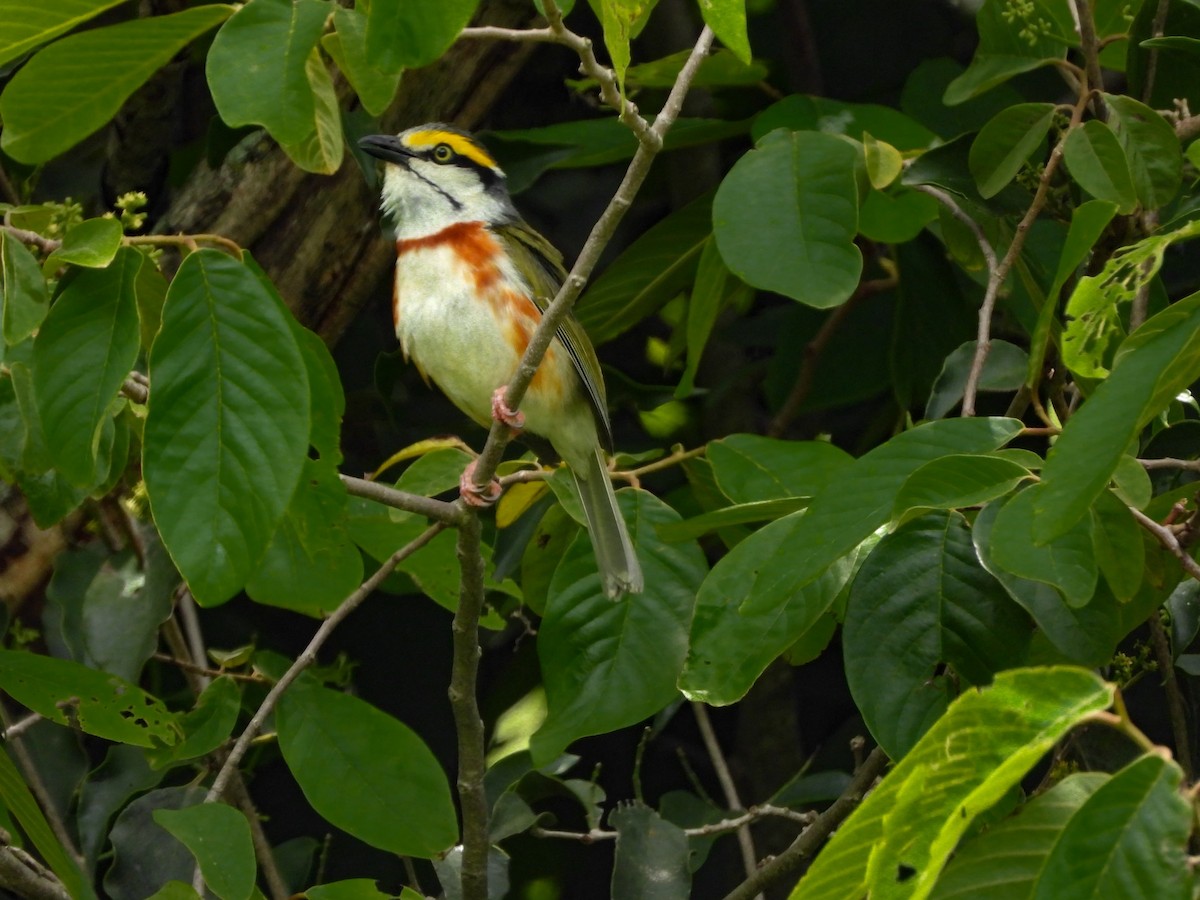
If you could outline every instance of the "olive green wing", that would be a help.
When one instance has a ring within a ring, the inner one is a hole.
[[[543,312],[557,293],[567,274],[563,266],[561,253],[521,219],[497,228],[497,234],[514,263],[531,287],[531,299]],[[612,437],[607,410],[606,394],[599,362],[592,344],[583,327],[573,315],[568,314],[557,328],[556,335],[569,354],[587,394],[596,422],[601,443],[607,450],[612,451]]]

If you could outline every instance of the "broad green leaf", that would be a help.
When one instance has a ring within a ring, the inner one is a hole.
[[[595,344],[601,344],[621,334],[677,296],[694,278],[701,253],[712,233],[712,194],[706,194],[656,224],[618,256],[588,288],[576,306],[577,317]]]
[[[42,325],[34,343],[34,385],[43,428],[51,458],[62,473],[79,487],[89,487],[96,481],[97,453],[102,425],[110,419],[109,408],[136,361],[140,342],[134,284],[145,257],[134,249],[124,248],[107,268],[79,271],[59,296]]]
[[[930,393],[925,412],[927,419],[940,419],[946,416],[963,398],[970,369],[973,364],[977,343],[972,340],[963,343],[947,357]],[[978,391],[1015,391],[1023,384],[1028,367],[1028,356],[1022,348],[1003,340],[993,339],[978,382]]]
[[[715,241],[710,238],[704,244],[697,270],[695,284],[688,300],[685,332],[686,340],[686,365],[675,394],[679,400],[688,397],[694,389],[694,381],[699,364],[713,327],[726,299],[729,288],[736,289],[741,285],[732,276],[716,249]]]
[[[978,564],[966,521],[959,514],[938,512],[916,518],[880,540],[861,567],[849,592],[843,634],[845,665],[850,690],[870,732],[892,759],[901,759],[948,706],[960,678],[965,686],[986,684],[995,672],[1021,662],[1032,632],[1030,621],[994,578]],[[949,664],[956,676],[934,675],[942,664]]]
[[[291,317],[279,298],[242,264],[217,251],[203,250],[188,255],[174,279],[163,311],[163,323],[150,358],[151,393],[144,437],[143,470],[154,519],[175,562],[200,604],[211,605],[226,601],[244,585],[280,523],[302,471],[310,435],[310,390],[304,360],[295,339]]]
[[[991,538],[993,524],[1003,504],[996,501],[985,507],[976,517],[972,531],[976,552],[982,564],[1005,588],[1013,599],[1029,613],[1062,661],[1087,666],[1100,666],[1107,663],[1121,640],[1131,631],[1141,624],[1160,600],[1155,591],[1143,591],[1148,595],[1129,603],[1121,603],[1108,591],[1104,582],[1098,584],[1095,594],[1087,605],[1080,608],[1070,607],[1057,589],[1046,583],[1021,578],[996,565],[991,555]]]
[[[176,810],[160,809],[154,811],[152,819],[186,845],[196,858],[207,888],[223,900],[249,900],[255,888],[256,864],[249,824],[243,812],[221,803],[207,803]]]
[[[1070,419],[1048,455],[1034,525],[1034,538],[1046,542],[1070,529],[1085,513],[1107,484],[1127,447],[1145,424],[1200,375],[1200,292],[1155,315],[1128,340],[1111,374]]]
[[[780,499],[733,505],[691,517],[678,523],[658,527],[657,532],[660,538],[669,543],[696,539],[714,531],[733,525],[773,521],[807,507],[809,499],[802,497],[789,497]]]
[[[1050,103],[1024,103],[1005,109],[986,124],[972,143],[969,156],[969,165],[982,197],[991,198],[1010,183],[1033,153],[1043,142],[1055,115],[1055,105]]]
[[[189,43],[229,17],[234,7],[213,3],[170,14],[137,19],[64,37],[42,50],[16,72],[0,97],[0,117],[5,122],[0,147],[16,160],[30,164],[42,163],[65,151],[109,121],[131,94]],[[244,69],[237,76],[246,81]]]
[[[652,716],[678,696],[676,685],[687,651],[687,636],[695,596],[707,566],[697,544],[666,544],[656,539],[656,525],[679,521],[679,515],[648,492],[624,490],[617,495],[646,576],[646,589],[642,594],[626,595],[614,603],[604,596],[587,533],[578,535],[556,568],[539,632],[537,647],[547,697],[548,717],[529,745],[536,764],[547,763],[578,737],[612,731]]]
[[[604,42],[609,54],[621,94],[625,93],[624,77],[631,60],[630,43],[640,30],[658,0],[589,0],[590,5],[600,21],[603,28]],[[727,4],[729,0],[717,0]]]
[[[748,537],[712,569],[697,596],[690,655],[679,685],[689,698],[717,704],[738,700],[770,661],[816,624],[830,607],[853,566],[852,552],[890,517],[896,496],[908,477],[925,462],[953,453],[987,453],[1000,447],[1021,429],[1017,420],[975,418],[926,424],[901,434],[847,466],[816,495],[807,511],[783,518]],[[783,555],[789,560],[786,566],[773,565]]]
[[[32,5],[19,0],[8,0],[0,5],[0,66],[20,57],[40,45],[74,28],[110,8],[119,4],[123,0],[59,0],[53,3]]]
[[[145,747],[154,746],[155,740],[172,745],[178,738],[178,725],[175,716],[157,699],[121,678],[72,662],[20,651],[0,650],[0,687],[15,700],[44,717],[60,724],[76,726],[86,733],[113,740]]]
[[[12,235],[6,232],[0,232],[0,264],[3,268],[0,301],[2,305],[2,326],[4,343],[10,346],[18,344],[33,334],[44,319],[49,309],[49,294],[44,276],[36,259],[28,249]]]
[[[182,761],[198,758],[214,751],[228,740],[237,721],[241,706],[241,693],[234,679],[228,676],[222,676],[213,680],[199,696],[193,709],[183,716],[180,724],[184,737],[178,744],[168,749],[157,749],[148,754],[155,769]]]
[[[305,138],[296,142],[283,144],[283,149],[298,166],[306,170],[323,174],[331,174],[339,169],[344,153],[344,143],[340,110],[331,76],[321,56],[319,49],[314,46],[309,53],[305,71],[312,91],[314,115],[312,125]]]
[[[1080,519],[1068,530],[1047,543],[1037,543],[1034,538],[1035,522],[1041,488],[1040,484],[1021,492],[1004,504],[995,521],[991,538],[991,557],[995,564],[1020,577],[1051,585],[1061,591],[1069,606],[1078,607],[1086,605],[1095,591],[1099,572],[1094,550],[1090,519]]]
[[[26,837],[32,844],[72,897],[93,900],[96,896],[89,882],[57,838],[26,784],[24,779],[6,752],[0,750],[0,803],[18,822]]]
[[[1094,379],[1106,377],[1111,366],[1115,350],[1125,335],[1123,313],[1139,290],[1152,282],[1161,267],[1166,250],[1172,243],[1200,236],[1200,221],[1191,221],[1167,233],[1150,236],[1120,249],[1109,258],[1100,272],[1080,279],[1066,306],[1067,323],[1062,342],[1063,361],[1075,374]]]
[[[366,58],[367,15],[359,10],[341,6],[336,6],[334,12],[335,31],[324,36],[321,43],[353,87],[367,113],[373,116],[380,116],[390,104],[396,92],[400,79],[399,72],[386,72],[371,65]]]
[[[1054,847],[1063,829],[1080,807],[1109,778],[1105,773],[1073,773],[1044,793],[1035,797],[1015,815],[966,842],[947,866],[931,895],[931,900],[1013,900],[1030,897],[1047,858]]]
[[[375,0],[368,7],[365,50],[367,63],[382,72],[398,72],[404,68],[420,68],[433,62],[443,55],[471,19],[478,5],[478,0],[442,0],[432,3],[403,0]]]
[[[855,172],[858,158],[853,147],[840,138],[815,132],[789,132],[780,130],[768,136],[736,163],[719,187],[713,205],[713,224],[718,248],[731,271],[748,284],[788,296],[812,307],[827,308],[842,304],[856,289],[862,269],[862,256],[856,245],[858,194]],[[780,254],[780,245],[790,249]]]
[[[179,809],[203,803],[206,791],[197,785],[155,789],[140,796],[124,807],[117,817],[109,835],[114,859],[104,878],[104,894],[111,900],[142,900],[163,888],[163,896],[176,900],[181,897],[179,890],[171,890],[171,881],[190,885],[196,866],[195,858],[181,842],[154,821],[154,812],[163,809]]]
[[[1052,340],[1057,345],[1060,340],[1061,327],[1058,322],[1059,296],[1067,281],[1090,255],[1093,247],[1118,210],[1115,203],[1093,199],[1073,209],[1070,227],[1061,253],[1053,283],[1048,291],[1030,343],[1029,361],[1026,384],[1032,391],[1041,381],[1046,354]]]
[[[688,838],[680,827],[662,818],[651,807],[636,802],[619,806],[609,817],[609,824],[617,833],[614,855],[611,896],[660,900],[688,900],[691,894],[691,877]]]
[[[1137,594],[1146,575],[1143,531],[1132,516],[1128,507],[1111,492],[1105,490],[1098,497],[1092,511],[1092,535],[1095,557],[1101,572],[1117,600],[1127,601]]]
[[[308,888],[303,895],[310,900],[392,900],[393,894],[381,892],[376,886],[376,880],[368,878],[358,878],[326,883]],[[400,896],[400,900],[424,900],[423,896],[406,887]]]
[[[976,817],[994,804],[1074,725],[1111,704],[1114,689],[1088,670],[1067,667],[1014,669],[997,675],[991,687],[963,693],[896,767],[839,828],[792,893],[793,900],[837,900],[869,894],[874,898],[927,897],[952,851]]]
[[[1188,840],[1192,822],[1191,804],[1179,793],[1183,774],[1176,763],[1155,753],[1146,754],[1113,775],[1087,799],[1063,829],[1039,876],[1030,900],[1080,900],[1097,897],[1152,897],[1163,900],[1183,900],[1192,896],[1192,880],[1187,862]]]
[[[1119,140],[1107,124],[1098,120],[1089,120],[1068,133],[1064,144],[1063,159],[1073,179],[1093,197],[1115,203],[1122,215],[1126,215],[1133,211],[1138,201],[1127,158]]]
[[[119,221],[114,218],[97,217],[85,220],[69,229],[63,237],[61,246],[51,253],[46,262],[46,269],[51,272],[59,265],[64,263],[91,268],[104,268],[112,262],[121,245],[123,230]]]
[[[148,353],[161,324],[162,310],[168,289],[168,281],[152,260],[148,260],[140,269],[135,287],[139,320],[139,329],[142,348]]]
[[[818,131],[828,134],[844,135],[857,141],[862,140],[865,133],[902,151],[924,150],[936,141],[936,135],[908,116],[891,107],[874,104],[852,103],[826,98],[794,94],[779,101],[766,109],[755,118],[751,135],[757,143],[775,129],[786,128],[795,131]]]
[[[994,116],[1005,108],[1021,102],[1025,99],[1011,86],[1002,86],[975,97],[970,101],[952,107],[943,103],[943,96],[948,85],[965,71],[965,67],[947,56],[922,60],[906,78],[900,100],[900,109],[935,132],[942,140],[949,140],[957,136],[976,132]]]
[[[892,514],[898,518],[910,509],[956,509],[979,505],[1006,494],[1023,481],[1032,478],[1030,471],[1018,463],[1001,457],[977,455],[950,455],[931,461],[915,471],[905,482],[896,498]]]
[[[455,844],[459,829],[447,779],[437,759],[414,731],[361,699],[301,679],[282,696],[276,715],[280,746],[285,760],[312,807],[331,823],[371,845],[389,852],[429,859]]]
[[[1125,152],[1138,201],[1148,210],[1158,209],[1173,199],[1181,183],[1182,158],[1179,141],[1174,129],[1158,112],[1128,96],[1104,94],[1110,113],[1110,124]]]
[[[708,443],[706,452],[719,487],[734,503],[745,503],[802,496],[813,496],[844,472],[843,467],[854,462],[850,456],[831,443],[823,441],[785,441],[748,434],[736,434]]]
[[[203,900],[192,885],[173,878],[164,884],[155,893],[150,896],[149,900]]]
[[[911,241],[919,235],[930,222],[938,217],[938,202],[926,194],[900,187],[885,192],[877,190],[868,191],[859,210],[859,231],[865,237],[882,243],[901,244]]]
[[[1033,0],[1015,7],[1005,0],[987,0],[976,15],[976,26],[979,33],[979,43],[969,68],[947,86],[943,98],[945,105],[952,106],[964,102],[1018,75],[1045,65],[1051,65],[1065,57],[1068,46],[1078,42],[1067,5],[1050,0]]]
[[[322,33],[326,19],[332,11],[332,4],[324,0],[253,0],[240,8],[218,32],[207,55],[206,73],[213,100],[222,119],[229,126],[261,125],[285,148],[302,144],[313,135],[316,110],[313,88],[306,70],[310,55]]]
[[[706,24],[711,28],[717,39],[736,55],[747,66],[751,61],[751,51],[747,35],[746,12],[746,4],[741,0],[699,0],[701,14]]]
[[[697,595],[688,644],[687,662],[677,684],[687,698],[717,706],[735,703],[745,695],[774,659],[809,637],[818,642],[829,610],[852,576],[858,559],[854,550],[831,562],[815,579],[781,597],[777,604],[738,605],[750,573],[773,569],[791,553],[795,524],[793,516],[771,523],[735,547],[711,572]]]

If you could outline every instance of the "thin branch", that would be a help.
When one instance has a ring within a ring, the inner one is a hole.
[[[45,718],[37,713],[31,713],[7,727],[0,734],[0,739],[6,741],[10,741],[23,733],[35,724]]]
[[[209,676],[203,673],[203,668],[208,657],[198,616],[196,604],[191,591],[184,585],[177,593],[176,606],[190,657],[200,672],[193,672],[201,692],[211,681]]]
[[[239,681],[255,683],[269,683],[269,679],[259,674],[250,674],[214,669],[203,666],[198,666],[191,662],[166,653],[156,652],[152,658],[159,662],[175,666],[185,671],[207,676],[211,678],[228,677]]]
[[[1150,47],[1147,58],[1141,100],[1145,103],[1150,102],[1156,77],[1158,57],[1158,48]],[[1157,8],[1151,26],[1151,38],[1159,38],[1163,36],[1166,22],[1170,8],[1170,0],[1159,0]]]
[[[61,247],[62,240],[47,238],[36,232],[11,225],[8,221],[8,214],[6,213],[4,222],[0,227],[4,232],[24,244],[35,246],[43,253],[48,254]]]
[[[1175,743],[1175,756],[1181,767],[1186,781],[1190,782],[1193,778],[1193,765],[1186,709],[1176,672],[1170,645],[1159,610],[1155,609],[1148,619],[1151,642],[1162,678],[1169,716]]]
[[[702,61],[712,47],[713,35],[709,27],[704,27],[690,56],[680,72],[666,102],[649,131],[650,138],[639,135],[639,146],[616,193],[592,230],[570,273],[546,310],[528,345],[517,370],[508,384],[505,400],[510,409],[516,410],[557,330],[558,325],[569,312],[643,182],[667,132],[679,115],[685,95]],[[494,473],[510,435],[510,428],[495,421],[476,467],[477,484],[486,485]],[[554,28],[553,3],[548,0],[545,4],[548,18]]]
[[[804,859],[814,854],[837,826],[841,824],[857,806],[876,779],[882,775],[888,762],[886,754],[877,746],[855,773],[850,782],[839,796],[786,850],[762,866],[756,873],[729,893],[723,900],[748,900],[796,869]]]
[[[1138,459],[1139,463],[1147,470],[1175,469],[1200,472],[1200,460],[1193,460],[1165,457],[1164,458]]]
[[[1103,90],[1103,83],[1099,58],[1100,51],[1093,14],[1089,0],[1074,0],[1076,15],[1084,58],[1087,86],[1091,90],[1098,92]],[[1102,99],[1097,95],[1093,109],[1099,119],[1105,119],[1108,115]]]
[[[803,825],[810,825],[817,819],[817,813],[803,813],[784,807],[780,807],[769,804],[761,804],[750,807],[741,815],[701,826],[681,829],[687,837],[701,837],[721,835],[738,830],[751,823],[769,817],[784,818]],[[585,844],[616,839],[620,835],[618,831],[605,829],[592,829],[586,832],[576,832],[547,829],[536,827],[529,832],[534,836],[541,838],[570,840]]]
[[[1200,567],[1181,544],[1172,529],[1155,521],[1135,508],[1129,507],[1131,513],[1136,520],[1159,541],[1161,545],[1172,553],[1180,562],[1184,570],[1195,579],[1200,580]]]
[[[0,828],[0,886],[19,896],[31,900],[70,900],[70,895],[59,879],[48,869],[22,849],[12,845],[12,836]]]
[[[516,29],[493,26],[476,26],[464,28],[459,34],[459,38],[504,40],[515,42],[561,43],[558,33],[550,27],[522,29]]]
[[[213,802],[221,797],[254,739],[286,690],[304,670],[316,661],[317,653],[340,623],[378,587],[402,561],[425,545],[446,526],[436,522],[415,539],[392,555],[355,591],[346,598],[322,624],[304,650],[268,693],[234,745],[216,777],[204,801]]]
[[[458,505],[401,491],[384,484],[343,474],[339,476],[350,495],[369,499],[390,507],[419,514],[446,525],[457,525],[463,518],[462,510]]]
[[[643,476],[675,466],[695,457],[702,456],[706,451],[706,445],[688,450],[677,447],[670,455],[635,468],[627,470],[617,470],[612,477],[624,479],[635,487],[640,485],[640,480]]]
[[[453,658],[449,697],[456,725],[458,758],[457,786],[462,820],[461,894],[464,900],[488,900],[487,862],[489,847],[488,826],[489,812],[483,781],[486,770],[485,732],[477,701],[476,683],[481,652],[478,637],[478,626],[483,607],[484,564],[481,552],[481,527],[478,515],[469,515],[459,527],[457,553],[462,574],[459,601],[452,625],[453,643]]]
[[[732,775],[710,721],[706,708],[703,703],[693,701],[691,706],[704,743],[724,794],[727,807],[732,811],[740,810],[742,806]],[[757,855],[748,821],[737,828],[737,838],[744,868],[747,878],[753,878],[757,870]]]

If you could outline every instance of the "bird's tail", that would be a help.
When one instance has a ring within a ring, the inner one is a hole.
[[[595,454],[590,457],[586,472],[573,471],[585,513],[605,594],[613,600],[625,593],[640,593],[644,587],[644,577],[616,499],[601,450],[597,447]]]

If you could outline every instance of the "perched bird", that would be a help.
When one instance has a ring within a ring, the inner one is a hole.
[[[385,162],[381,206],[395,224],[397,258],[393,300],[394,323],[403,353],[465,413],[486,428],[493,417],[515,429],[526,428],[529,436],[544,438],[572,471],[580,494],[605,593],[613,598],[643,590],[643,574],[609,480],[604,451],[613,449],[602,375],[593,347],[579,322],[570,315],[562,322],[517,412],[507,408],[503,396],[544,310],[566,277],[560,252],[521,218],[508,194],[505,174],[485,148],[468,133],[443,124],[426,124],[395,135],[372,135],[359,140],[361,149]],[[475,485],[473,462],[460,479],[461,497],[473,505],[487,505],[499,498],[500,484]]]

